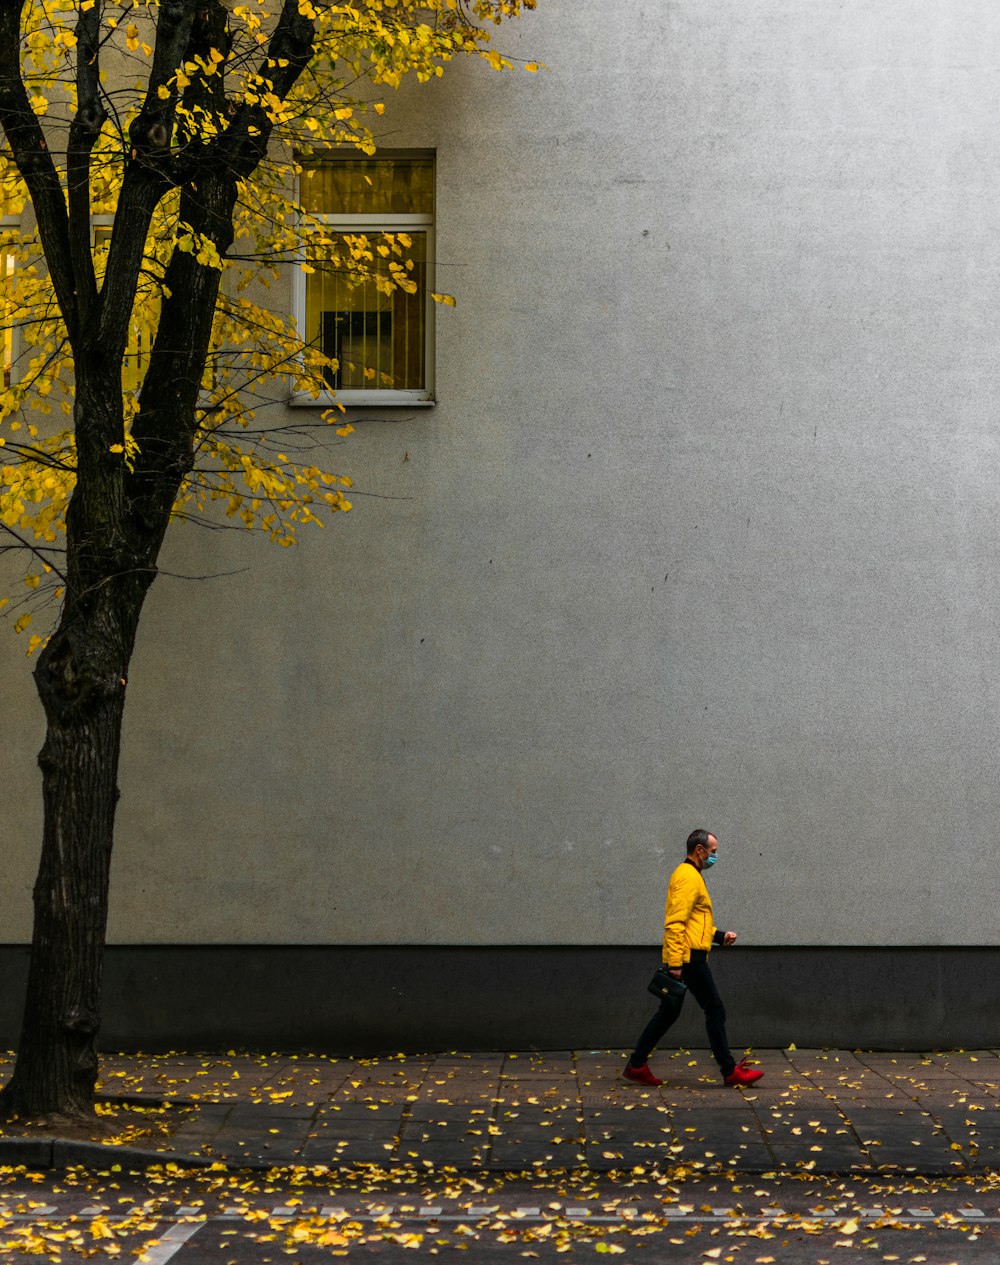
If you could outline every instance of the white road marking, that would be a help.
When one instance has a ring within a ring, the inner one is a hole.
[[[404,1210],[393,1205],[368,1205],[364,1210],[341,1203],[322,1206],[275,1205],[267,1216],[284,1219],[317,1215],[324,1219],[380,1222],[391,1216],[407,1222],[434,1220],[443,1223],[467,1223],[493,1218],[516,1223],[547,1222],[563,1218],[608,1224],[660,1218],[664,1221],[709,1224],[732,1222],[747,1224],[822,1222],[836,1223],[851,1217],[866,1221],[888,1220],[893,1223],[913,1225],[944,1222],[947,1227],[967,1221],[990,1227],[1000,1224],[1000,1218],[973,1207],[944,1208],[914,1207],[894,1213],[885,1207],[867,1207],[850,1210],[798,1210],[790,1212],[780,1207],[744,1212],[730,1208],[713,1207],[710,1212],[696,1212],[661,1204],[652,1207],[630,1206],[619,1211],[602,1210],[598,1205],[569,1205],[551,1212],[530,1205],[503,1209],[500,1205],[425,1205]],[[143,1265],[162,1265],[171,1259],[179,1247],[210,1221],[243,1222],[251,1206],[229,1206],[218,1212],[210,1212],[202,1205],[179,1205],[171,1214],[161,1210],[156,1220],[170,1226],[158,1243],[135,1259]],[[76,1208],[45,1205],[20,1211],[0,1205],[0,1215],[21,1223],[116,1217],[106,1206],[94,1205]]]
[[[139,1253],[135,1259],[138,1265],[166,1265],[186,1242],[192,1238],[206,1223],[204,1220],[191,1223],[175,1223],[159,1238],[158,1242]]]

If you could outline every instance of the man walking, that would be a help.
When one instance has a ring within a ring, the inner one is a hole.
[[[687,839],[685,861],[671,874],[666,901],[662,958],[672,977],[685,984],[705,1014],[707,1032],[712,1051],[727,1085],[751,1085],[762,1077],[762,1071],[747,1066],[747,1060],[736,1062],[729,1048],[725,1025],[726,1013],[707,962],[708,954],[713,944],[730,948],[735,942],[737,933],[717,931],[714,927],[711,902],[704,879],[704,871],[716,864],[718,843],[715,836],[704,830],[694,830]],[[685,993],[679,990],[663,999],[657,1012],[643,1031],[623,1071],[625,1079],[656,1087],[663,1083],[648,1067],[649,1055],[679,1016]]]

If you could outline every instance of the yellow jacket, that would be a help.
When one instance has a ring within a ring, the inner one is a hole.
[[[715,932],[711,902],[703,876],[696,866],[685,861],[674,870],[669,881],[665,912],[662,961],[669,966],[677,966],[690,961],[691,949],[707,951],[711,949]]]

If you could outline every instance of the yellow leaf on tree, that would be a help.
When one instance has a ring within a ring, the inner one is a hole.
[[[419,262],[410,257],[419,233],[390,228],[342,236],[298,205],[310,155],[351,147],[359,155],[376,155],[376,141],[364,119],[386,114],[385,94],[408,77],[427,83],[459,54],[481,58],[498,71],[512,64],[491,46],[489,26],[535,5],[532,0],[369,0],[364,4],[295,0],[294,6],[313,30],[309,74],[292,74],[287,51],[271,44],[275,14],[245,0],[227,3],[227,41],[167,63],[166,81],[149,79],[159,36],[160,5],[103,6],[99,51],[90,55],[116,107],[87,154],[90,207],[84,207],[99,295],[113,292],[106,271],[128,265],[121,292],[133,295],[121,334],[121,429],[112,433],[110,479],[126,480],[144,460],[131,432],[142,433],[145,379],[190,320],[181,278],[194,273],[213,295],[222,270],[229,281],[199,327],[212,323],[207,359],[194,367],[200,391],[188,422],[196,466],[177,488],[172,510],[177,517],[206,520],[214,513],[265,533],[282,549],[295,544],[299,525],[320,525],[329,514],[351,512],[349,477],[277,454],[255,403],[290,384],[297,397],[312,397],[342,439],[353,433],[342,401],[328,399],[330,375],[338,363],[304,338],[287,306],[261,296],[291,260],[312,274],[342,273],[348,289],[363,294],[367,286],[387,300],[418,293]],[[51,286],[53,267],[37,238],[37,215],[19,213],[31,200],[8,139],[0,155],[0,204],[4,209],[4,301],[10,325],[18,326],[17,371],[0,389],[0,444],[5,460],[0,477],[0,521],[34,547],[59,551],[78,474],[75,433],[78,371],[58,295],[74,288]],[[161,124],[147,138],[166,155],[210,154],[230,128],[244,126],[248,141],[268,127],[267,164],[242,176],[235,208],[219,232],[191,211],[183,222],[180,191],[165,181],[145,222],[141,250],[110,250],[125,173],[145,162],[129,129],[150,103]],[[79,89],[76,61],[84,47],[70,26],[95,7],[95,0],[56,0],[53,5],[23,5],[24,89],[33,112],[69,117]],[[388,392],[398,385],[384,365],[359,364],[351,373]],[[65,196],[66,135],[53,126],[53,174]],[[24,579],[32,601],[42,596],[41,576],[32,562]],[[219,248],[231,227],[236,244],[229,258]],[[455,296],[434,292],[435,303],[455,308]],[[27,610],[13,624],[19,633],[32,621]],[[44,600],[68,596],[46,585]],[[160,331],[165,312],[174,324]]]

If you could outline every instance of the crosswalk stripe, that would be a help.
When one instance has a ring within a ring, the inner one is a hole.
[[[888,1219],[894,1222],[925,1223],[943,1218],[1000,1224],[1000,1217],[987,1215],[982,1209],[973,1207],[945,1208],[913,1207],[894,1212],[886,1207],[868,1207],[838,1211],[802,1209],[791,1212],[781,1208],[769,1208],[756,1213],[717,1206],[703,1213],[662,1204],[649,1207],[636,1205],[613,1211],[594,1205],[568,1205],[548,1212],[531,1205],[504,1209],[499,1205],[446,1206],[438,1204],[410,1207],[391,1205],[370,1205],[362,1209],[341,1203],[321,1206],[275,1205],[266,1215],[274,1218],[289,1219],[306,1216],[340,1220],[376,1221],[389,1217],[411,1220],[469,1221],[497,1217],[514,1221],[543,1221],[567,1218],[606,1222],[632,1221],[640,1217],[660,1217],[667,1221],[708,1222],[727,1220],[758,1223],[782,1221],[837,1222],[853,1217],[867,1222]],[[46,1205],[22,1210],[0,1205],[0,1217],[18,1221],[109,1218],[114,1219],[116,1214],[104,1206],[93,1205],[81,1207]],[[249,1205],[228,1206],[218,1211],[207,1210],[203,1205],[180,1205],[170,1214],[162,1209],[155,1216],[160,1221],[186,1220],[179,1228],[193,1232],[200,1226],[214,1220],[243,1220],[252,1209]],[[193,1229],[189,1223],[191,1218],[197,1219]]]
[[[156,1243],[140,1252],[135,1259],[137,1265],[166,1265],[185,1243],[193,1237],[206,1223],[201,1221],[193,1223],[175,1223],[160,1237]]]

